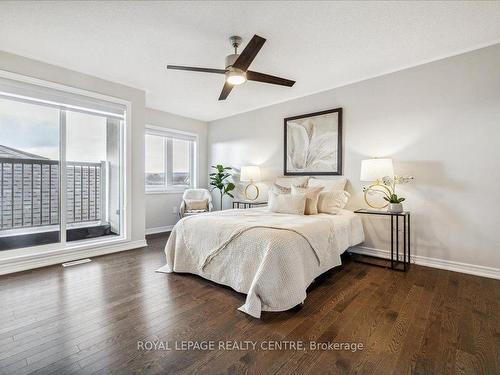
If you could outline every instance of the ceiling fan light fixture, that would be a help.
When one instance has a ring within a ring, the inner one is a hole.
[[[244,83],[247,81],[246,74],[244,71],[236,70],[231,70],[227,72],[226,73],[226,82],[232,85],[239,85]]]
[[[248,81],[260,82],[270,84],[291,87],[296,83],[294,81],[254,71],[248,69],[266,41],[266,39],[255,34],[240,54],[238,52],[238,48],[242,40],[240,36],[231,36],[230,39],[231,44],[235,52],[225,57],[225,69],[219,69],[198,67],[171,65],[167,65],[167,69],[182,70],[186,71],[221,74],[225,76],[225,82],[218,99],[220,101],[225,100],[231,92],[234,86],[240,85]]]

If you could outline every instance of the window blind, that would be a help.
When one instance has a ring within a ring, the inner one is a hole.
[[[36,104],[40,104],[63,109],[65,108],[80,112],[106,115],[108,117],[114,117],[124,119],[126,108],[124,105],[91,97],[34,84],[0,77],[0,97],[8,98]]]
[[[161,137],[177,139],[191,141],[196,141],[196,135],[194,135],[187,133],[179,132],[171,130],[166,129],[164,130],[158,127],[147,126],[146,129],[146,133],[152,135],[160,136]]]

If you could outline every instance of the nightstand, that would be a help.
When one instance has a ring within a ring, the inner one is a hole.
[[[233,209],[240,208],[244,208],[242,209],[257,207],[262,207],[267,205],[267,202],[259,201],[254,201],[238,200],[234,200],[232,204]]]
[[[401,213],[394,213],[383,211],[364,209],[359,209],[353,212],[358,214],[373,215],[390,216],[391,220],[391,254],[390,265],[382,265],[364,261],[353,258],[354,261],[361,263],[389,268],[393,270],[401,271],[405,272],[410,266],[410,218],[411,216],[409,211],[405,211]],[[402,230],[403,238],[403,258],[402,262],[399,252],[399,234]],[[365,255],[361,255],[385,260],[389,261],[388,259]],[[400,221],[402,221],[402,227],[400,230]],[[356,254],[357,257],[360,254]]]

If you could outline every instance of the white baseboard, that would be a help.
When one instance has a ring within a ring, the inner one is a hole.
[[[172,231],[174,225],[169,225],[167,226],[150,228],[146,228],[145,234],[147,235],[160,233]]]
[[[411,263],[424,266],[469,274],[496,279],[500,279],[500,269],[496,268],[482,266],[434,258],[416,255],[411,255]],[[384,258],[390,259],[390,251],[386,250],[372,248],[364,246],[356,246],[347,250],[350,252]]]
[[[102,255],[123,251],[135,249],[148,246],[146,240],[131,241],[114,244],[110,244],[105,246],[88,249],[75,249],[68,251],[62,250],[58,253],[44,254],[40,254],[25,256],[2,260],[0,262],[0,275],[18,272],[41,267],[68,262],[85,258],[89,258]]]

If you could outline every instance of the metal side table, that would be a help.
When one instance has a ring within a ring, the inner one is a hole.
[[[232,204],[232,208],[234,209],[239,208],[237,209],[244,208],[242,209],[258,207],[262,207],[267,205],[267,201],[255,201],[237,200],[233,200]]]
[[[353,212],[359,214],[372,215],[391,216],[391,254],[390,265],[384,265],[358,260],[354,258],[354,261],[361,263],[388,268],[393,270],[406,272],[410,266],[410,248],[410,228],[410,218],[411,216],[409,211],[405,211],[401,213],[394,213],[383,211],[364,209],[359,209]],[[400,218],[402,218],[403,246],[403,254],[402,262],[399,252],[399,246]],[[365,255],[361,255],[374,258],[383,259],[389,261],[388,259]]]

